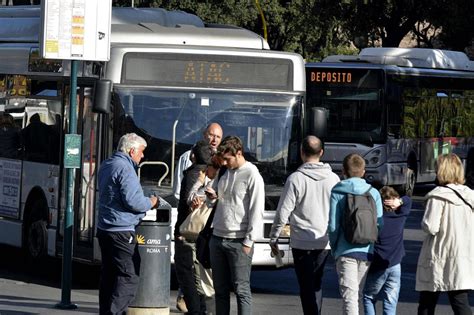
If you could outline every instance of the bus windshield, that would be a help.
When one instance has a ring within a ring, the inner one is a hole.
[[[335,88],[327,88],[325,89],[314,89],[308,92],[308,103],[309,107],[322,107],[326,110],[327,124],[327,132],[325,140],[335,142],[355,142],[372,144],[384,141],[383,129],[384,129],[383,109],[380,99],[380,90],[375,89]]]
[[[114,139],[114,147],[120,136],[127,132],[135,132],[143,136],[148,142],[144,161],[164,162],[171,170],[173,136],[175,140],[175,161],[196,142],[202,139],[202,132],[210,122],[218,122],[222,127],[225,135],[236,135],[243,140],[245,158],[257,166],[267,184],[283,185],[290,167],[298,163],[298,143],[300,129],[298,119],[302,100],[302,96],[289,95],[273,93],[262,93],[190,91],[169,91],[147,88],[116,87],[115,91],[120,103],[115,107],[117,127]],[[142,181],[156,183],[159,178],[159,167],[150,167],[141,168]],[[172,177],[169,172],[160,184],[166,186]]]

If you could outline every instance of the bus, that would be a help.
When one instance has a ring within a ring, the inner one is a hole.
[[[146,139],[148,145],[138,171],[145,193],[153,191],[173,206],[172,216],[174,225],[177,203],[172,192],[174,173],[179,156],[202,138],[202,132],[210,122],[218,122],[226,135],[237,135],[244,141],[246,159],[257,166],[265,181],[266,198],[263,224],[255,246],[254,265],[274,265],[268,238],[276,207],[286,178],[299,164],[299,147],[302,135],[302,116],[305,91],[305,71],[303,58],[297,54],[272,51],[262,37],[247,30],[233,26],[206,24],[196,16],[179,11],[145,8],[113,8],[110,58],[108,62],[79,62],[77,97],[78,134],[82,135],[81,168],[75,170],[74,201],[73,260],[94,263],[100,262],[100,250],[95,236],[97,221],[97,171],[102,161],[111,155],[120,137],[126,133],[134,132]],[[38,34],[41,8],[33,6],[0,8],[0,111],[13,117],[16,130],[23,140],[13,156],[0,156],[0,243],[24,248],[33,259],[43,255],[62,256],[65,202],[65,175],[62,162],[65,131],[68,125],[70,61],[44,60],[39,55]],[[110,104],[93,103],[94,86],[105,79],[113,82]],[[33,123],[38,124],[29,143],[24,135]],[[288,242],[282,245],[287,263],[291,260]]]
[[[458,154],[465,164],[471,165],[474,141],[474,64],[464,53],[444,50],[413,48],[365,48],[356,56],[340,55],[329,56],[319,63],[308,63],[306,67],[307,93],[305,127],[307,132],[316,134],[325,140],[325,153],[322,159],[331,164],[334,170],[342,176],[342,160],[348,153],[357,153],[364,157],[366,164],[366,180],[376,186],[393,185],[404,194],[411,195],[416,183],[433,183],[436,177],[435,164],[438,155],[451,152]]]

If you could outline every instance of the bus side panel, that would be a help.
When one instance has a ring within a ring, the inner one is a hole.
[[[28,218],[25,217],[27,210],[27,201],[31,204],[34,200],[27,198],[44,198],[48,206],[48,218],[47,222],[48,242],[48,255],[54,256],[56,252],[56,235],[58,224],[58,209],[59,187],[59,166],[34,162],[24,161],[23,166],[22,193],[21,200],[23,211],[22,210],[23,221]],[[41,196],[33,192],[33,189],[36,193],[41,188]]]

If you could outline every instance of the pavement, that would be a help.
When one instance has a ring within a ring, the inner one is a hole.
[[[0,279],[0,315],[10,315],[57,314],[64,314],[70,311],[55,308],[55,305],[61,301],[61,289],[47,285],[43,285],[8,279]],[[98,303],[98,296],[79,292],[73,290],[71,294],[71,301],[78,304],[79,308],[70,313],[73,314],[82,315],[89,314],[98,314],[99,310]]]

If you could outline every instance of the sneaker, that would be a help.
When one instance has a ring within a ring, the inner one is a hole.
[[[188,312],[186,304],[183,296],[181,295],[177,297],[176,304],[176,308],[181,312],[187,313]]]

